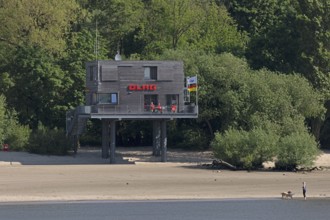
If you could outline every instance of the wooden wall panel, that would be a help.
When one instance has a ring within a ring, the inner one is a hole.
[[[176,61],[94,61],[86,64],[86,87],[88,88],[86,94],[86,104],[91,106],[91,94],[87,93],[106,93],[119,92],[119,106],[116,106],[117,109],[130,109],[141,110],[144,106],[144,95],[158,95],[158,101],[162,104],[166,104],[166,95],[179,95],[179,101],[178,99],[179,108],[182,108],[183,104],[184,75],[183,70],[183,63]],[[102,78],[110,80],[116,80],[116,75],[105,76],[104,73],[113,74],[113,70],[117,69],[118,76],[117,77],[118,81],[100,81],[100,77],[99,75],[96,81],[91,81],[89,73],[90,69],[90,66],[107,67],[108,71],[102,71]],[[153,91],[129,91],[127,87],[131,84],[140,85],[147,84],[154,84],[157,86],[157,90]],[[144,67],[157,66],[157,80],[144,80]],[[108,106],[109,109],[114,107]]]

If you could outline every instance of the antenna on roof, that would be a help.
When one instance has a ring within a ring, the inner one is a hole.
[[[97,22],[96,20],[95,29],[95,42],[94,49],[94,53],[96,57],[96,60],[98,60],[98,31]]]
[[[119,51],[117,51],[117,54],[115,56],[115,60],[117,61],[121,61],[122,59]]]

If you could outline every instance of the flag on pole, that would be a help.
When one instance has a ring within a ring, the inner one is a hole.
[[[198,90],[197,89],[197,76],[195,76],[187,78],[187,84],[188,90],[189,92],[194,91]]]

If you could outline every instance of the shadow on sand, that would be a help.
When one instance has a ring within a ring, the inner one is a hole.
[[[26,152],[6,152],[0,151],[0,164],[8,164],[15,165],[19,164],[24,165],[91,165],[106,164],[110,164],[110,159],[101,157],[101,149],[80,149],[77,154],[71,153],[68,155],[63,156],[45,155],[33,154]],[[133,164],[135,163],[128,160],[124,158],[120,153],[116,153],[116,164]]]
[[[43,155],[33,154],[25,152],[8,152],[0,151],[0,165],[16,165],[20,164],[25,165],[87,165],[110,164],[110,158],[101,158],[101,149],[98,148],[83,147],[79,149],[77,154],[71,154],[64,156]],[[134,164],[137,162],[161,162],[161,157],[152,155],[152,147],[118,147],[116,150],[116,164]],[[168,160],[168,163],[203,163],[212,161],[210,152],[201,152],[178,150],[168,150],[167,156]]]

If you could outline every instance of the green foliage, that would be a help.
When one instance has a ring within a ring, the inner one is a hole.
[[[212,55],[205,54],[194,51],[168,51],[161,57],[165,59],[183,59],[185,66],[185,73],[188,75],[198,75],[199,89],[199,120],[204,121],[210,121],[214,131],[224,131],[230,127],[247,130],[257,127],[264,121],[268,121],[273,122],[282,128],[286,128],[280,125],[284,124],[289,120],[299,117],[307,118],[312,117],[319,117],[323,115],[324,111],[322,95],[312,88],[306,79],[298,75],[286,75],[266,70],[251,70],[245,61],[230,54]]]
[[[46,127],[41,124],[39,124],[37,129],[36,130],[32,132],[27,149],[30,153],[44,154],[51,155],[66,155],[71,148],[71,144],[69,140],[65,135],[65,132],[61,129],[50,129]]]
[[[170,127],[169,131],[168,140],[168,145],[169,147],[185,149],[194,150],[204,150],[208,148],[210,139],[209,135],[205,134],[205,130],[202,129],[195,126],[194,127],[190,126],[183,125],[181,126],[174,126]]]
[[[271,70],[291,74],[294,72],[301,74],[325,97],[325,101],[330,100],[330,76],[329,72],[330,68],[330,18],[329,14],[330,8],[329,0],[283,0],[279,1],[275,0],[267,0],[263,1],[255,0],[232,0],[227,6],[233,16],[241,29],[248,32],[251,41],[247,44],[246,57],[253,68],[259,69],[265,67]],[[310,120],[311,128],[311,132],[319,139],[321,133],[322,146],[329,145],[329,138],[326,137],[329,132],[329,127],[321,125],[323,118],[317,117]],[[329,105],[327,108],[329,112]]]
[[[219,142],[218,146],[224,146],[223,152],[218,149],[216,155],[228,160],[240,167],[249,168],[255,168],[259,166],[273,155],[276,149],[276,145],[266,144],[264,146],[272,146],[269,151],[259,147],[258,143],[263,143],[263,141],[256,139],[264,137],[265,141],[274,136],[283,137],[296,132],[302,133],[307,132],[304,120],[309,117],[320,117],[324,113],[323,100],[321,95],[311,87],[307,80],[298,75],[285,75],[272,72],[265,70],[254,71],[248,68],[245,62],[227,54],[210,59],[200,58],[200,61],[206,65],[195,62],[199,69],[201,82],[200,91],[201,118],[211,120],[213,125],[218,125],[215,130],[226,132],[222,139],[214,139]],[[256,155],[266,155],[265,158],[257,158]],[[235,130],[227,131],[228,127]],[[216,119],[222,122],[216,124]],[[265,135],[258,134],[265,131]],[[227,153],[231,148],[233,152]],[[264,151],[266,154],[259,154]]]
[[[29,137],[30,133],[30,128],[29,130],[28,126],[24,126],[19,124],[16,112],[12,110],[10,112],[7,106],[6,101],[3,95],[0,95],[0,146],[2,146],[2,144],[8,144],[11,150],[15,151],[19,151],[24,150],[28,142]]]
[[[276,155],[277,150],[276,145],[278,142],[279,136],[275,132],[271,131],[267,131],[257,128],[250,131],[247,131],[232,129],[227,130],[224,134],[216,133],[215,137],[211,144],[214,151],[215,156],[240,168],[249,169],[254,169],[262,166],[262,162],[269,161]]]
[[[31,130],[28,126],[20,125],[18,122],[17,114],[13,111],[12,113],[7,112],[7,117],[5,123],[6,123],[6,127],[4,133],[4,143],[9,144],[11,152],[12,151],[24,151],[26,148],[28,144],[29,139]]]
[[[16,123],[13,123],[7,127],[7,129],[6,133],[7,133],[4,143],[8,143],[11,151],[25,151],[29,141],[30,133],[31,132],[28,126],[23,126]]]
[[[12,81],[12,80],[8,72],[2,72],[4,73],[0,74],[0,94],[6,94],[6,93],[10,87],[11,87],[15,84]]]
[[[5,138],[5,124],[6,126],[5,119],[6,119],[5,116],[5,111],[6,107],[5,98],[3,95],[0,95],[0,141],[1,147],[4,142],[3,142]]]
[[[317,89],[320,89],[329,99],[329,88],[330,48],[329,44],[330,36],[329,34],[330,28],[329,24],[330,20],[329,15],[330,5],[328,0],[317,0],[313,1],[305,0],[285,0],[281,1],[271,0],[260,1],[258,0],[244,1],[233,0],[229,7],[232,14],[241,28],[250,34],[251,40],[248,46],[247,58],[254,68],[260,68],[266,67],[270,69],[287,73],[296,72],[303,74]]]
[[[60,53],[65,47],[65,33],[69,30],[70,26],[76,19],[78,6],[74,0],[51,0],[47,1],[39,0],[6,0],[0,2],[0,26],[2,27],[0,30],[0,41],[4,41],[7,45],[16,46],[28,45],[31,46],[38,46],[55,53]]]
[[[80,139],[80,145],[83,146],[85,145],[90,146],[101,146],[102,144],[102,136],[101,138],[102,132],[102,127],[101,120],[88,120],[86,126],[86,132],[81,135],[79,139]]]
[[[207,1],[191,0],[171,1],[173,0],[151,0],[145,8],[145,17],[143,25],[137,36],[146,43],[144,52],[147,56],[161,54],[167,49],[184,49],[188,48],[196,50],[221,53],[222,52],[232,52],[241,56],[244,52],[247,38],[243,32],[238,32],[234,21],[223,6],[216,4],[216,1],[211,0]]]
[[[245,151],[248,147],[248,145],[246,141],[248,136],[248,132],[231,129],[232,130],[227,130],[224,134],[218,133],[215,134],[215,137],[211,143],[211,146],[213,150],[214,154],[216,158],[219,158],[234,165],[241,166],[241,168],[244,164],[241,160],[244,156],[248,157],[241,152]]]
[[[319,150],[317,142],[316,143],[315,138],[306,132],[300,133],[296,132],[289,135],[285,136],[280,139],[278,152],[276,163],[276,169],[292,170],[300,166],[312,166],[314,161],[319,154]]]
[[[320,144],[323,149],[330,149],[330,131],[329,133],[330,129],[330,118],[328,117],[325,121],[322,127],[322,132],[320,136]]]
[[[85,100],[86,75],[85,64],[88,61],[99,59],[107,59],[106,54],[107,52],[105,46],[104,39],[100,36],[98,36],[98,53],[96,56],[95,49],[95,33],[94,33],[86,28],[76,32],[71,32],[67,39],[67,48],[64,55],[61,59],[60,64],[61,69],[68,75],[69,79],[72,83],[68,84],[65,84],[66,97],[64,106],[68,109],[76,108],[76,106],[83,105]],[[59,126],[62,124],[59,123],[54,126]]]
[[[171,129],[175,138],[170,142],[183,147],[194,146],[205,148],[214,132],[224,132],[230,128],[248,132],[250,141],[254,140],[250,133],[260,133],[259,129],[285,137],[296,132],[300,134],[306,131],[305,121],[313,125],[311,118],[321,119],[324,114],[323,102],[330,97],[329,58],[329,5],[327,0],[264,0],[233,0],[229,1],[209,0],[205,1],[195,0],[176,1],[172,0],[100,0],[96,1],[82,0],[29,0],[1,0],[0,6],[0,93],[5,95],[9,106],[17,112],[20,123],[36,128],[39,122],[49,128],[65,126],[65,111],[83,103],[85,86],[85,62],[94,59],[107,59],[107,55],[112,58],[118,49],[127,57],[134,59],[168,59],[183,60],[186,76],[198,75],[199,88],[198,95],[200,115],[197,121],[179,120]],[[151,126],[140,122],[128,123],[124,122],[116,140],[124,145],[129,143],[150,144]],[[6,107],[0,107],[0,139],[17,140],[16,146],[25,141],[4,132],[17,129],[17,135],[24,138],[28,129],[14,122],[6,123]],[[247,156],[244,163],[252,165],[261,163],[257,159]],[[96,123],[86,141],[93,141],[91,137],[99,135]],[[289,73],[295,72],[300,74],[287,76],[274,71]],[[98,42],[98,57],[94,53],[96,38]],[[329,132],[322,131],[324,141],[329,140],[326,136]],[[241,56],[246,55],[247,60],[237,58],[231,54]],[[142,129],[138,133],[133,132],[137,125]],[[229,13],[223,6],[223,2],[228,7]],[[315,91],[308,82],[314,86]]]
[[[68,104],[64,97],[71,93],[70,89],[73,82],[66,71],[62,70],[60,66],[56,64],[55,57],[45,51],[41,48],[33,47],[27,47],[25,48],[19,48],[19,49],[15,58],[15,65],[8,66],[8,68],[13,85],[7,92],[6,95],[8,101],[8,105],[16,110],[19,116],[21,124],[27,124],[32,128],[36,128],[39,121],[48,126],[53,127],[59,124],[63,126],[64,124],[65,112],[68,108]]]
[[[85,3],[81,0],[81,5],[90,12],[94,29],[96,25],[98,29],[103,37],[103,38],[107,40],[108,52],[108,56],[113,57],[119,49],[124,54],[126,49],[125,48],[130,46],[123,45],[123,42],[127,42],[125,38],[129,38],[134,41],[136,37],[130,38],[132,34],[134,34],[136,30],[140,28],[142,19],[144,15],[143,4],[141,1],[131,0],[100,0],[96,2],[89,1],[89,3]]]
[[[148,146],[152,145],[152,121],[124,121],[119,123],[119,126],[118,133],[120,137],[117,138],[117,141],[118,145],[125,146]]]
[[[200,6],[203,12],[203,16],[200,20],[200,25],[199,25],[197,33],[193,33],[189,36],[189,40],[195,42],[189,44],[190,48],[195,48],[202,51],[219,53],[228,52],[239,56],[243,56],[245,51],[248,40],[247,34],[243,31],[237,31],[237,25],[234,20],[230,16],[226,8],[221,5],[216,4],[216,1],[203,2],[205,3]]]
[[[228,162],[240,168],[249,169],[255,169],[261,167],[263,162],[272,161],[275,159],[276,169],[292,170],[297,168],[299,166],[311,166],[319,153],[318,146],[314,137],[309,134],[306,130],[301,132],[294,132],[285,136],[280,136],[275,130],[266,130],[259,128],[257,128],[250,131],[246,131],[233,129],[229,129],[224,134],[216,133],[215,137],[211,144],[215,155],[218,158]]]

